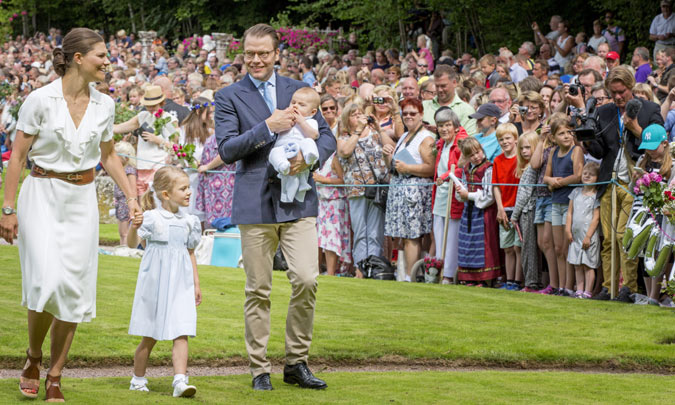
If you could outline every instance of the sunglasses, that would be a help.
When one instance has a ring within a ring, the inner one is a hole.
[[[337,109],[337,107],[335,106],[327,106],[325,107],[321,107],[321,110],[325,112],[326,111],[336,111]]]
[[[421,67],[428,67],[428,65],[424,64],[419,64],[416,66]]]
[[[418,112],[401,112],[401,114],[403,117],[408,116],[415,116],[419,114]]]

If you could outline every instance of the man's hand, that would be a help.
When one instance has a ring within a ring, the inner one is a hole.
[[[564,84],[565,98],[568,103],[568,104],[580,109],[584,109],[585,107],[584,98],[583,98],[581,90],[580,89],[576,95],[571,95],[569,92],[569,83],[566,84]]]
[[[642,132],[642,129],[639,124],[637,120],[637,117],[632,119],[627,116],[628,115],[624,113],[622,118],[623,118],[625,128],[631,132],[633,134],[638,137],[640,137]]]
[[[283,110],[276,109],[269,118],[268,117],[265,121],[268,127],[271,132],[277,133],[289,130],[294,126],[296,122],[295,118],[294,109],[289,107]]]
[[[301,151],[298,151],[297,155],[293,158],[289,160],[291,165],[290,167],[289,176],[293,176],[304,171],[309,168],[305,161]]]

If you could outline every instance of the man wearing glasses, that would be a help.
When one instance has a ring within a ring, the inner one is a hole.
[[[428,70],[428,63],[425,58],[421,58],[417,60],[417,64],[416,65],[417,69],[418,85],[420,85],[424,82],[429,79]]]
[[[279,244],[289,266],[288,275],[292,288],[286,324],[286,365],[284,369],[284,382],[314,389],[326,389],[326,383],[313,375],[306,364],[312,337],[318,271],[318,250],[307,246],[317,246],[316,219],[318,208],[316,190],[310,176],[311,190],[307,191],[304,202],[281,203],[280,199],[281,187],[275,171],[268,163],[268,156],[279,134],[290,129],[301,117],[296,107],[289,107],[292,93],[308,84],[280,76],[274,72],[274,64],[279,56],[279,41],[275,29],[265,24],[256,24],[244,33],[244,61],[248,73],[244,79],[217,92],[216,97],[215,123],[220,157],[227,163],[237,162],[237,168],[232,210],[232,224],[239,224],[245,272],[247,277],[245,291],[245,341],[255,390],[271,390],[271,364],[266,355],[270,331],[270,299],[273,257]],[[319,137],[316,141],[321,166],[336,149],[336,140],[321,114],[317,113],[313,118],[319,123]],[[291,176],[309,168],[299,152],[291,162]]]

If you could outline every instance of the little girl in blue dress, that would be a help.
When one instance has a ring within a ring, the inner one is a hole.
[[[196,392],[196,388],[188,384],[187,370],[188,348],[188,337],[196,336],[196,306],[201,303],[201,294],[194,250],[200,241],[201,229],[199,218],[180,208],[189,206],[191,192],[188,175],[176,167],[167,166],[158,170],[154,175],[152,188],[143,195],[141,203],[144,213],[133,218],[127,241],[129,247],[137,247],[140,239],[145,249],[139,272],[130,322],[129,334],[143,337],[134,355],[134,373],[130,390],[148,391],[145,373],[149,356],[157,340],[173,340],[172,354],[174,374],[174,397],[192,397]]]

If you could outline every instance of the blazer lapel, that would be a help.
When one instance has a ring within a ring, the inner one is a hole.
[[[275,73],[276,75],[277,93],[277,109],[283,109],[287,108],[290,104],[291,99],[294,92],[291,80],[288,79]]]
[[[248,75],[241,81],[241,92],[235,92],[236,96],[248,107],[256,118],[260,121],[267,119],[271,114],[268,107],[259,91],[255,86]],[[277,90],[277,96],[279,93]]]

